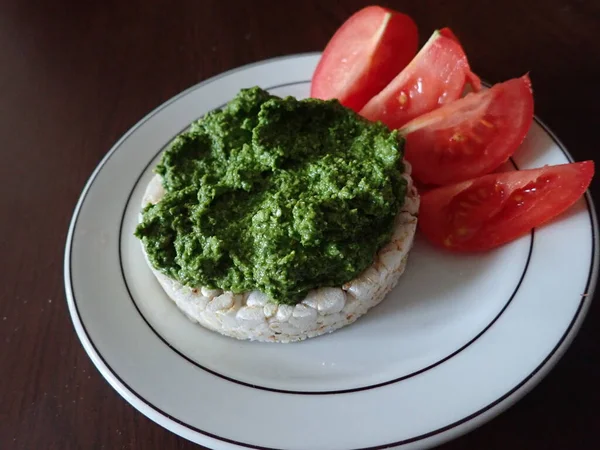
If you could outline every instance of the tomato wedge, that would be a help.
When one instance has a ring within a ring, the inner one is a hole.
[[[419,227],[424,236],[435,245],[458,252],[472,252],[489,250],[513,240],[556,217],[575,203],[586,192],[594,173],[594,161],[581,162],[533,169],[491,174],[464,182],[434,189],[422,195],[419,216]]]
[[[465,54],[460,44],[450,29],[446,28],[435,32],[407,67],[401,72],[379,93],[371,99],[359,113],[369,120],[381,121],[392,129],[399,128],[417,116],[424,114],[459,98],[462,94],[466,84],[470,82],[474,91],[479,91],[481,86],[479,78],[471,71]]]
[[[476,92],[481,89],[481,82],[480,78],[469,69],[466,73],[466,80],[467,84],[471,86],[472,89]],[[446,27],[438,31],[444,36],[452,39],[460,45],[460,41],[452,31],[450,28]]]
[[[496,85],[487,90],[473,93],[433,111],[418,117],[405,125],[400,131],[406,138],[405,152],[407,160],[412,163],[414,177],[425,184],[443,185],[471,179],[491,172],[507,161],[524,139],[532,123],[534,104],[530,79],[526,75]]]
[[[416,24],[409,16],[392,10],[377,6],[369,6],[353,14],[336,32],[327,45],[313,75],[311,86],[311,97],[323,99],[337,98],[342,104],[358,112],[371,98],[385,87],[413,58],[418,48],[418,32]]]

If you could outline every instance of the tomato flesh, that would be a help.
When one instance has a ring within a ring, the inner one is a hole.
[[[467,84],[471,86],[471,87],[474,92],[478,92],[481,88],[481,81],[479,77],[474,73],[470,69],[466,73],[466,80]],[[452,39],[456,42],[460,44],[460,41],[452,31],[451,29],[447,27],[439,30],[440,34]]]
[[[471,72],[466,56],[459,42],[448,28],[435,32],[407,67],[401,72],[380,92],[368,101],[359,114],[370,120],[381,121],[392,129],[399,128],[414,118],[431,111],[443,105],[458,99],[462,94],[467,83],[471,82],[475,91],[480,90],[480,82],[478,77]]]
[[[490,89],[470,94],[427,114],[418,117],[405,125],[400,132],[406,136],[406,159],[412,163],[414,177],[423,183],[438,185],[443,185],[471,179],[491,172],[507,161],[523,141],[531,125],[533,119],[534,105],[530,79],[526,76],[495,85]]]
[[[594,174],[594,161],[586,161],[555,166],[546,166],[542,168],[491,174],[464,182],[434,189],[422,195],[419,216],[419,228],[425,237],[434,244],[449,250],[461,252],[472,252],[490,250],[513,240],[556,217],[575,203],[586,191]]]
[[[338,29],[327,45],[313,75],[311,86],[311,97],[323,99],[337,98],[342,104],[358,112],[369,100],[386,86],[411,60],[416,53],[418,46],[418,32],[416,24],[409,16],[395,11],[377,6],[369,6],[355,13]]]

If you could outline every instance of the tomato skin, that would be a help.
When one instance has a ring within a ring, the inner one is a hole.
[[[359,113],[369,120],[382,122],[392,129],[399,128],[414,118],[431,111],[460,97],[470,80],[474,83],[473,90],[478,90],[480,86],[479,78],[471,72],[466,56],[460,44],[449,28],[435,32],[409,64],[380,92],[368,101]]]
[[[419,228],[421,233],[436,246],[456,252],[476,252],[489,250],[498,247],[527,233],[532,229],[548,222],[572,206],[586,191],[594,174],[594,161],[580,162],[527,170],[491,174],[464,182],[434,189],[422,194],[419,215]]]
[[[418,48],[418,29],[413,20],[407,15],[379,6],[368,6],[353,14],[336,32],[327,45],[313,75],[310,96],[314,98],[327,99],[336,98],[345,106],[358,112],[369,100],[380,91],[411,61]]]
[[[414,177],[423,183],[437,185],[445,185],[470,179],[490,173],[506,162],[524,140],[533,120],[534,102],[529,75],[497,84],[487,90],[469,94],[465,97],[414,119],[401,129],[406,138],[406,159],[412,163]]]

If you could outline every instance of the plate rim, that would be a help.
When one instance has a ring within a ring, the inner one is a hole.
[[[233,445],[239,448],[248,448],[260,450],[281,450],[271,447],[265,447],[236,441],[201,430],[174,417],[152,404],[121,379],[119,375],[110,367],[91,339],[79,314],[73,291],[73,280],[71,276],[71,257],[74,233],[81,208],[97,176],[111,157],[134,132],[152,117],[168,106],[191,92],[220,78],[257,66],[284,60],[318,55],[322,52],[306,52],[279,56],[262,60],[239,66],[206,79],[187,88],[156,107],[147,114],[134,125],[116,142],[99,162],[89,177],[80,194],[69,225],[64,252],[64,286],[69,311],[74,329],[84,349],[100,373],[119,394],[137,410],[156,423],[174,433],[195,442],[190,433],[198,433],[216,443]],[[589,189],[584,196],[590,221],[592,236],[592,251],[588,278],[586,284],[586,295],[582,297],[567,328],[559,340],[537,367],[510,390],[489,404],[466,417],[438,429],[397,442],[362,448],[359,450],[377,450],[387,448],[395,448],[437,436],[442,439],[438,444],[468,432],[486,422],[516,403],[532,389],[551,371],[567,350],[581,327],[593,298],[597,282],[599,257],[598,221],[595,206]],[[550,137],[569,161],[574,162],[573,157],[559,138],[538,116],[534,114],[534,120]],[[448,436],[453,431],[454,436]]]

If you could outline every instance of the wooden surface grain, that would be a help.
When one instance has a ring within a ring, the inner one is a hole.
[[[154,450],[199,448],[152,423],[126,403],[98,374],[76,337],[67,311],[62,278],[63,253],[68,223],[83,185],[96,165],[116,140],[145,114],[185,88],[228,69],[265,58],[321,49],[347,16],[369,2],[324,0],[272,1],[195,0],[183,1],[139,0],[97,2],[74,0],[0,0],[0,274],[0,449],[135,449]],[[409,1],[380,1],[413,16],[419,26],[422,43],[436,27],[450,26],[462,41],[474,70],[491,83],[530,72],[535,92],[536,113],[557,133],[577,160],[598,158],[600,54],[600,3],[591,0],[505,1]],[[446,450],[469,449],[596,449],[600,398],[600,302],[596,299],[580,332],[568,352],[546,379],[514,407],[475,431],[440,447]],[[599,199],[598,182],[593,183],[592,192]]]

